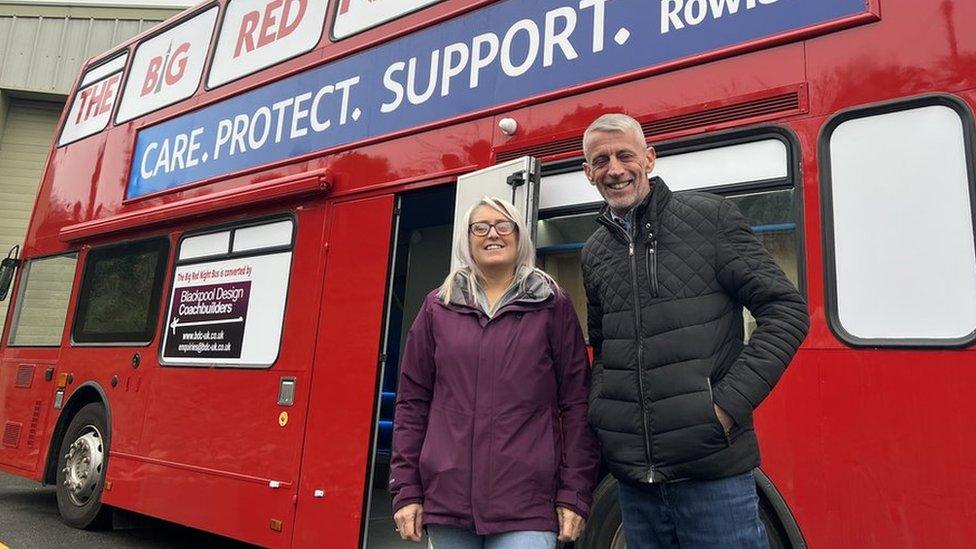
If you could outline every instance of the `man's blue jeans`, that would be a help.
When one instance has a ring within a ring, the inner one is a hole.
[[[747,473],[715,480],[691,481],[641,485],[619,484],[619,497],[628,549],[674,548],[687,549],[724,549],[729,548],[768,549],[769,545],[764,528],[758,516],[758,499],[753,473]]]

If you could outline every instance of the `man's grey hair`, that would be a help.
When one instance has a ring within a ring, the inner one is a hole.
[[[466,212],[455,231],[454,255],[460,265],[448,274],[441,286],[438,296],[444,303],[448,303],[455,297],[457,277],[461,273],[469,275],[469,280],[475,284],[483,284],[484,276],[473,257],[470,244],[469,225],[476,209],[482,206],[487,206],[499,212],[507,219],[515,223],[517,235],[517,253],[514,273],[516,277],[514,282],[520,285],[524,283],[528,274],[534,271],[541,272],[535,268],[535,249],[530,232],[521,214],[515,206],[506,200],[495,197],[484,196],[481,200],[471,206]]]
[[[640,124],[633,118],[625,114],[619,113],[609,113],[599,117],[591,123],[584,133],[583,138],[583,145],[584,157],[588,154],[587,146],[590,135],[595,132],[629,132],[639,140],[644,141],[644,133]]]

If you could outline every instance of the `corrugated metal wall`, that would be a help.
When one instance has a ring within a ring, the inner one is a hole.
[[[178,8],[114,7],[31,3],[24,0],[0,0],[0,89],[67,95],[82,64],[92,56],[106,51],[123,41],[182,11]]]
[[[63,94],[68,93],[82,63],[93,55],[107,50],[121,41],[157,24],[159,21],[113,19],[105,20],[90,18],[65,17],[57,18],[8,16],[0,18],[0,88],[7,88]]]
[[[22,244],[33,206],[38,185],[61,108],[61,103],[21,100],[15,99],[10,102],[4,131],[0,133],[0,255],[6,256],[9,249],[16,244]],[[0,330],[6,315],[9,298],[0,303]]]

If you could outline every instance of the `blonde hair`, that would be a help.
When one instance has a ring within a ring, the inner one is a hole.
[[[469,208],[463,217],[463,221],[455,229],[455,242],[453,252],[459,266],[449,273],[440,287],[437,297],[447,304],[456,296],[458,275],[468,276],[471,283],[480,284],[484,279],[484,275],[474,260],[471,250],[469,235],[469,226],[475,210],[482,206],[487,206],[498,211],[507,219],[515,223],[517,235],[517,249],[515,271],[515,282],[521,285],[529,274],[535,271],[535,251],[528,228],[521,214],[515,206],[506,200],[495,197],[485,196]]]
[[[637,139],[646,145],[643,129],[639,123],[633,118],[625,114],[619,113],[609,113],[601,116],[594,120],[585,131],[583,137],[583,144],[584,156],[587,156],[587,143],[590,135],[595,132],[619,132],[630,133]]]

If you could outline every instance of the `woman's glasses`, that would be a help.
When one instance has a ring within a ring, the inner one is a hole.
[[[475,236],[482,237],[487,236],[493,226],[496,232],[500,236],[505,236],[513,233],[516,228],[516,224],[511,221],[502,221],[495,223],[479,222],[471,223],[469,226],[469,232]]]

